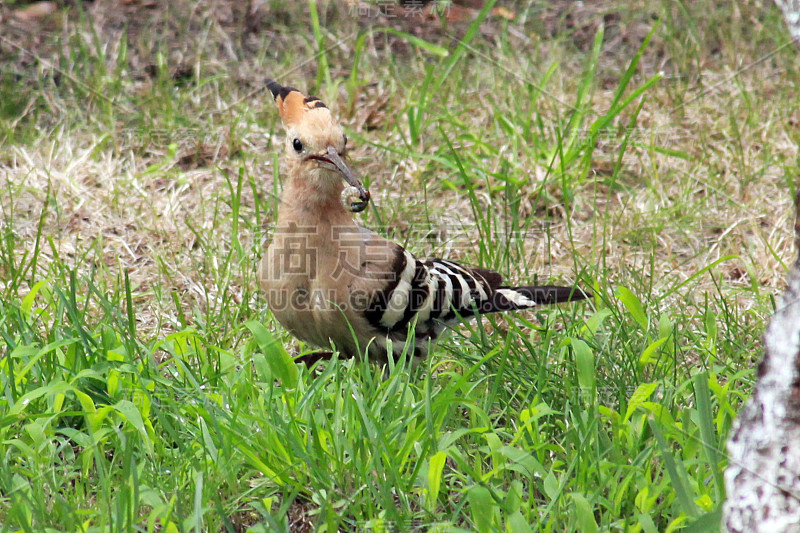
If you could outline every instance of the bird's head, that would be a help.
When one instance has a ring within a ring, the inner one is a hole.
[[[272,94],[276,103],[287,134],[286,143],[286,155],[290,168],[304,179],[318,181],[308,184],[326,190],[341,190],[342,179],[348,184],[346,206],[350,211],[359,212],[366,208],[371,195],[355,174],[344,161],[347,149],[347,138],[341,126],[336,122],[327,106],[316,97],[307,97],[295,88],[281,85],[271,79],[266,79],[266,86]]]

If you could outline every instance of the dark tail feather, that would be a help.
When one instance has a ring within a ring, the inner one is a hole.
[[[532,299],[538,304],[551,304],[583,300],[592,297],[591,291],[585,291],[576,287],[550,286],[529,286],[525,287],[517,287],[512,289],[525,295]]]
[[[537,305],[543,305],[583,300],[591,297],[593,293],[574,287],[552,286],[525,286],[523,287],[500,287],[495,290],[489,299],[482,303],[480,307],[480,313],[500,312],[524,309],[528,309]]]

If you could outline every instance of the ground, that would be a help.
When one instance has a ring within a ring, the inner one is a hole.
[[[738,407],[751,391],[763,331],[794,255],[791,214],[799,159],[798,54],[774,5],[763,2],[500,2],[481,11],[464,2],[401,8],[388,3],[122,1],[0,5],[0,331],[8,344],[2,361],[0,517],[15,528],[103,530],[133,525],[150,530],[334,530],[440,528],[660,531],[719,518],[725,437]],[[381,370],[353,361],[336,361],[315,372],[289,364],[285,356],[307,349],[273,322],[254,276],[278,206],[282,129],[263,82],[267,76],[320,97],[343,122],[352,146],[351,161],[368,183],[374,200],[362,223],[400,241],[420,256],[445,256],[501,271],[511,282],[548,281],[592,288],[592,302],[491,319],[456,330],[424,367]]]

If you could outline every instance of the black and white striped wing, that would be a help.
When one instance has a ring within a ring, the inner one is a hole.
[[[588,295],[577,288],[555,286],[534,286],[514,287],[502,286],[502,277],[499,273],[485,269],[465,267],[454,262],[442,259],[420,260],[399,246],[394,245],[394,255],[386,284],[375,293],[364,314],[372,327],[385,335],[381,342],[385,347],[385,337],[390,338],[396,343],[392,351],[402,350],[407,337],[409,323],[415,322],[415,355],[424,356],[427,351],[428,342],[437,338],[445,328],[457,324],[461,319],[479,314],[526,309],[539,305],[584,299]]]
[[[427,336],[440,324],[449,325],[458,322],[459,317],[468,317],[477,313],[492,312],[491,305],[501,304],[506,310],[533,307],[537,302],[512,289],[499,287],[503,279],[498,273],[488,270],[467,268],[453,262],[441,259],[420,260],[398,246],[395,250],[395,256],[392,265],[394,276],[390,276],[385,286],[375,294],[365,314],[372,327],[385,332],[406,332],[409,323],[416,319],[417,335]]]

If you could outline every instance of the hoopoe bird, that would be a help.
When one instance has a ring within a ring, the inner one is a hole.
[[[261,263],[259,277],[269,307],[276,319],[298,339],[321,348],[336,349],[344,356],[351,357],[365,354],[372,360],[383,362],[401,355],[405,349],[417,361],[427,356],[435,340],[448,328],[467,318],[488,313],[528,309],[541,305],[586,299],[590,294],[577,288],[560,286],[507,286],[499,273],[486,269],[469,267],[443,259],[420,260],[399,245],[356,223],[353,214],[365,210],[370,200],[370,193],[345,161],[347,152],[347,137],[325,104],[317,98],[306,96],[296,89],[268,79],[265,84],[273,96],[286,131],[285,157],[288,176],[284,181],[274,234]],[[332,351],[322,351],[301,358],[307,363],[331,357]]]

